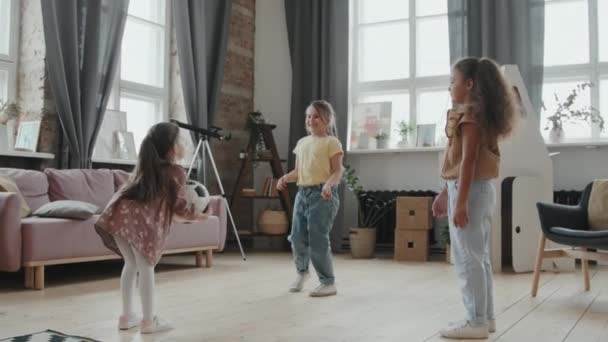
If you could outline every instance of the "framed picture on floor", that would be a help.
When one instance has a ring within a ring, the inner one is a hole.
[[[17,150],[36,152],[37,148],[40,129],[41,125],[41,121],[25,121],[20,123],[14,149]]]
[[[416,145],[418,147],[429,147],[434,146],[435,138],[435,132],[436,124],[421,124],[417,126]]]

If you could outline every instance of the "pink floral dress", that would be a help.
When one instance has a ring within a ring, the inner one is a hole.
[[[123,238],[144,257],[152,265],[156,265],[160,259],[170,230],[169,220],[165,225],[165,210],[161,206],[161,200],[159,199],[148,203],[122,198],[122,194],[119,190],[114,196],[96,222],[95,227],[105,246],[119,255],[121,255],[114,239],[115,236]],[[193,205],[187,201],[184,187],[186,180],[186,172],[179,166],[172,164],[164,166],[164,176],[174,178],[176,188],[179,187],[178,198],[175,204],[174,215],[193,220],[196,216]]]

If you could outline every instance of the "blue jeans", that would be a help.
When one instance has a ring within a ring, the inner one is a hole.
[[[322,198],[321,193],[322,186],[306,186],[300,187],[295,200],[291,233],[287,240],[291,241],[295,265],[298,273],[307,273],[311,260],[321,283],[325,285],[332,285],[335,281],[329,234],[332,228],[339,206],[339,200],[336,188],[332,189],[332,197],[329,201]]]
[[[458,191],[458,181],[448,181],[448,211],[450,230],[451,249],[453,248],[455,268],[461,283],[461,289],[468,320],[472,326],[480,326],[494,319],[493,273],[490,256],[490,238],[492,217],[496,203],[496,190],[491,180],[476,180],[471,185],[468,200],[468,224],[462,228],[454,226],[453,219]]]

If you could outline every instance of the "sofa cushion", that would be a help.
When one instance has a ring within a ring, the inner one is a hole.
[[[35,210],[44,204],[48,203],[49,201],[48,193],[49,185],[46,175],[42,172],[38,171],[8,168],[0,168],[0,175],[4,175],[14,180],[22,195],[31,210]]]
[[[203,246],[210,246],[219,247],[220,243],[220,239],[219,218],[215,216],[209,216],[206,220],[198,222],[186,223],[178,222],[174,220],[171,226],[171,230],[168,237],[165,247],[167,249],[175,249],[196,247]]]
[[[105,169],[92,170],[88,169],[75,169],[67,170],[47,169],[44,171],[48,178],[49,186],[48,194],[51,201],[66,200],[76,200],[91,203],[99,207],[99,212],[104,209],[114,193],[114,180],[112,171]]]
[[[121,170],[112,170],[114,179],[114,184],[115,190],[116,192],[121,189],[123,185],[127,182],[131,174],[125,171]]]
[[[46,204],[36,210],[33,214],[34,216],[43,217],[68,218],[82,220],[88,219],[96,213],[99,209],[96,205],[81,201],[67,200],[61,200],[59,201],[54,201]]]
[[[19,199],[20,203],[20,214],[21,218],[28,217],[31,212],[31,210],[27,204],[27,203],[20,192],[15,182],[12,178],[5,176],[0,176],[0,192],[9,192],[16,193]]]
[[[22,258],[23,262],[34,261],[59,259],[104,256],[111,256],[115,254],[107,249],[104,245],[95,230],[93,225],[98,216],[96,215],[87,220],[75,220],[55,218],[51,218],[29,217],[22,220]]]

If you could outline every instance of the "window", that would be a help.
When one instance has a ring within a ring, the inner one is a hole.
[[[603,116],[608,121],[608,22],[600,19],[599,13],[608,13],[608,1],[602,0],[545,0],[545,32],[543,100],[546,109],[541,114],[541,127],[544,137],[548,138],[549,130],[545,130],[547,123],[546,117],[554,113],[556,107],[555,94],[563,101],[577,84],[590,81],[594,86],[582,93],[576,101],[575,107],[592,106],[598,109]],[[569,122],[564,124],[565,140],[587,140],[598,137],[596,131],[588,124],[584,122]],[[608,138],[608,132],[604,131],[600,136]]]
[[[397,131],[399,122],[404,121],[414,128],[418,124],[438,124],[437,134],[443,131],[440,126],[447,108],[451,104],[448,91],[450,70],[447,4],[446,0],[351,0],[351,97],[352,103],[349,134],[349,149],[364,149],[373,147],[372,138],[379,133],[389,134],[388,148],[395,147],[401,139]],[[361,104],[384,102],[390,105],[365,106],[366,110],[356,110]],[[409,137],[410,145],[414,138],[415,132]]]
[[[0,0],[0,101],[5,102],[14,101],[16,96],[16,69],[17,49],[18,27],[18,2],[15,0]]]
[[[108,105],[108,109],[118,109],[127,113],[127,130],[133,132],[136,147],[137,151],[150,126],[156,123],[167,120],[168,92],[169,31],[168,26],[169,10],[165,0],[130,0],[121,49],[121,59],[117,78]]]

